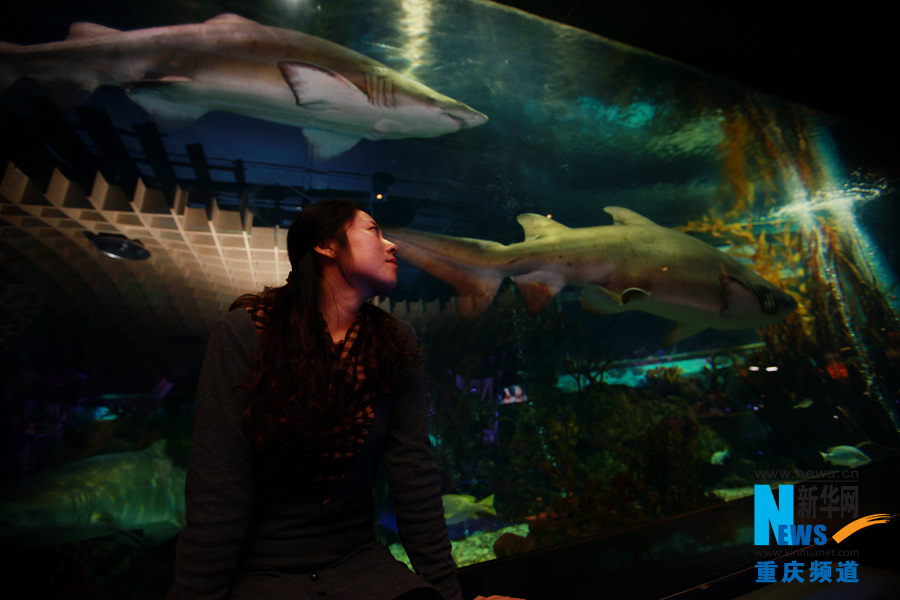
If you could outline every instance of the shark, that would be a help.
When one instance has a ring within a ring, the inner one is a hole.
[[[166,458],[166,441],[161,440],[145,450],[101,455],[47,469],[4,487],[0,504],[0,546],[41,546],[110,536],[130,545],[142,546],[159,544],[176,535],[184,525],[184,499],[185,471]]]
[[[798,306],[794,298],[754,272],[748,265],[689,235],[660,225],[628,208],[608,206],[603,209],[613,217],[613,225],[571,228],[542,215],[526,213],[516,217],[525,234],[525,241],[506,245],[492,241],[456,237],[402,228],[384,228],[386,236],[398,245],[398,257],[418,268],[451,284],[457,292],[460,317],[470,320],[483,312],[491,303],[502,281],[508,277],[519,287],[528,313],[534,315],[545,309],[565,286],[579,286],[581,307],[588,313],[607,314],[638,310],[676,321],[676,326],[662,342],[669,346],[709,328],[720,330],[758,328],[780,322]]]
[[[78,103],[100,86],[118,86],[163,126],[176,127],[190,123],[211,111],[224,111],[302,128],[313,156],[327,160],[352,148],[361,139],[373,140],[439,136],[484,124],[488,117],[465,104],[441,94],[375,60],[337,44],[302,32],[264,25],[234,14],[222,14],[205,22],[123,31],[91,23],[73,22],[66,40],[24,46],[0,42],[0,87],[5,89],[24,76],[65,95],[68,103]]]

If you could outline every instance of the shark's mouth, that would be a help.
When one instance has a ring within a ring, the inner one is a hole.
[[[463,129],[469,126],[468,122],[461,118],[448,112],[444,112],[444,115],[456,123],[458,129]]]

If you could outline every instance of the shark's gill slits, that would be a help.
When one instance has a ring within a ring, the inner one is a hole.
[[[778,310],[778,304],[771,289],[759,285],[753,284],[752,287],[754,293],[758,299],[761,311],[765,314],[770,315],[776,314]]]

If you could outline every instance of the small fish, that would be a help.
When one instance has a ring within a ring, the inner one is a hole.
[[[730,457],[730,451],[727,449],[721,451],[715,452],[710,459],[710,463],[714,465],[724,465],[725,461]]]
[[[808,398],[806,398],[792,407],[795,409],[803,409],[811,407],[813,405],[813,401]]]
[[[474,518],[481,513],[485,513],[494,516],[497,514],[494,508],[494,496],[493,494],[477,502],[474,496],[466,495],[456,495],[452,494],[442,496],[444,516],[448,525],[460,523]]]
[[[861,451],[854,447],[845,445],[833,447],[827,449],[827,453],[820,452],[824,461],[833,465],[853,468],[861,466],[871,462],[871,458]]]

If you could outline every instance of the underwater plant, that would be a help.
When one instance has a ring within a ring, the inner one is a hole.
[[[727,223],[720,217],[708,215],[689,223],[682,229],[710,236],[728,247],[723,251],[745,257],[762,276],[789,292],[798,300],[798,309],[783,321],[760,330],[761,345],[750,359],[751,364],[770,366],[791,374],[791,382],[779,385],[746,367],[738,370],[743,385],[750,393],[751,403],[761,408],[757,414],[777,436],[789,436],[798,415],[789,413],[797,405],[821,407],[835,418],[823,419],[808,440],[788,439],[777,443],[800,454],[806,446],[838,443],[849,438],[859,442],[868,440],[897,445],[897,416],[891,408],[889,398],[896,399],[900,384],[897,373],[900,324],[889,300],[890,292],[877,282],[852,236],[843,232],[833,217],[816,214],[800,229],[789,221],[771,221],[763,225],[752,221]],[[858,424],[866,421],[866,432]]]
[[[655,388],[661,396],[672,391],[681,383],[680,381],[683,370],[680,366],[675,366],[669,367],[661,366],[649,370],[645,373],[645,377],[651,387]]]
[[[783,196],[784,190],[797,180],[808,189],[817,189],[829,179],[826,168],[818,154],[818,145],[811,139],[810,110],[798,105],[775,107],[769,98],[760,93],[751,93],[719,113],[724,133],[720,147],[723,180],[726,190],[716,198],[715,204],[725,208],[725,218],[734,219],[753,211],[762,211],[775,206]]]
[[[563,363],[565,368],[565,372],[571,376],[576,382],[579,392],[583,392],[588,387],[595,384],[603,383],[604,374],[608,368],[614,361],[603,354],[599,357],[592,354],[581,356],[566,353]]]
[[[634,388],[601,384],[592,386],[582,393],[558,393],[543,400],[536,410],[548,456],[538,464],[550,489],[542,497],[550,499],[527,518],[530,530],[529,539],[539,546],[569,541],[716,505],[722,501],[707,492],[702,481],[701,468],[715,450],[725,444],[709,427],[698,422],[690,400],[697,391],[697,383],[678,377],[677,368],[656,372],[668,386],[663,394],[658,387]],[[733,535],[729,528],[718,525],[702,535],[719,539]]]

